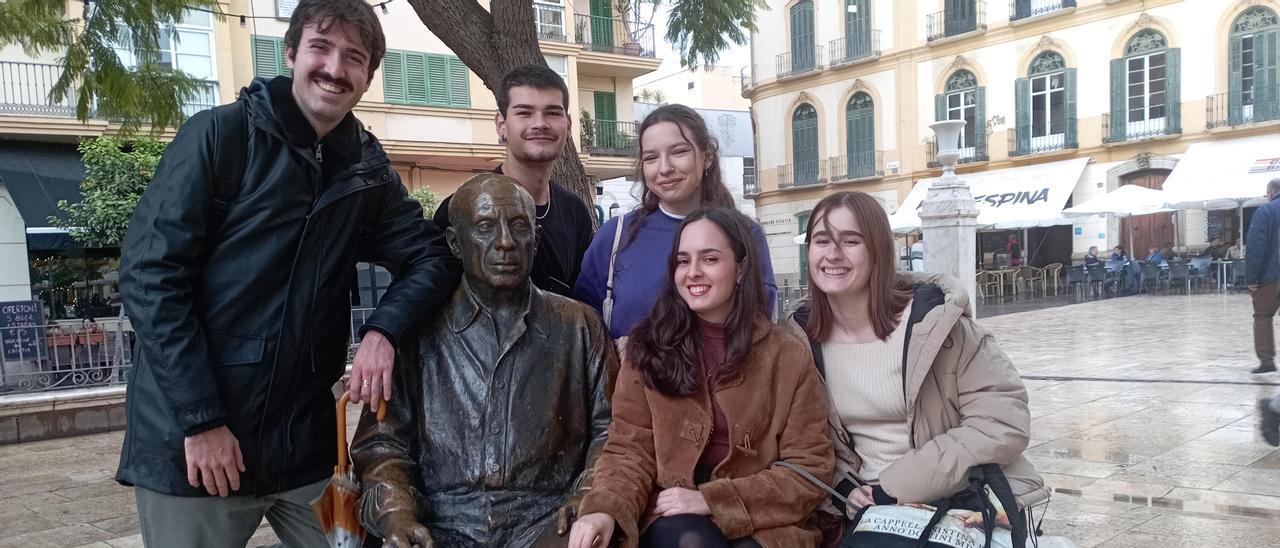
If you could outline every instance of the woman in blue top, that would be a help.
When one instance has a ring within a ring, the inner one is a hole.
[[[721,178],[717,143],[710,134],[702,117],[691,108],[681,105],[664,105],[650,113],[639,126],[638,175],[643,183],[641,205],[631,212],[607,221],[595,236],[585,255],[574,293],[576,298],[604,313],[608,292],[610,265],[616,244],[616,255],[613,259],[612,306],[606,318],[612,338],[622,338],[650,311],[659,295],[666,272],[666,261],[683,218],[705,203],[734,209],[734,200]],[[776,290],[767,241],[759,225],[752,222],[752,230],[763,271],[767,302],[771,312]]]

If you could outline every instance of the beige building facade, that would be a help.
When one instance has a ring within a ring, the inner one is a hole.
[[[494,126],[496,104],[492,93],[439,39],[429,32],[407,1],[391,1],[379,13],[387,39],[388,54],[354,113],[382,142],[407,188],[428,186],[442,198],[453,192],[468,176],[495,168],[505,155]],[[541,49],[548,63],[568,84],[577,145],[589,176],[598,181],[632,172],[631,148],[634,138],[633,79],[658,69],[653,28],[629,22],[607,2],[596,0],[535,0],[534,13]],[[220,12],[233,15],[220,19],[203,12],[190,12],[163,45],[165,61],[206,82],[202,94],[184,107],[188,114],[231,101],[254,78],[288,74],[282,41],[296,0],[233,0],[218,5]],[[119,126],[102,119],[76,120],[73,102],[50,103],[47,92],[62,73],[56,52],[33,57],[15,46],[0,47],[0,150],[8,143],[43,143],[74,156],[74,143],[80,138],[114,133]],[[0,263],[0,301],[30,299],[25,259],[33,231],[49,230],[40,219],[24,219],[14,195],[33,194],[7,187],[36,184],[36,177],[0,177]],[[81,14],[83,6],[79,1],[67,1],[67,13]],[[134,54],[124,46],[116,52],[129,64]]]
[[[1273,0],[909,0],[772,0],[758,18],[761,30],[752,36],[752,78],[743,84],[756,130],[757,214],[769,237],[779,284],[803,282],[799,246],[794,242],[816,201],[842,189],[869,192],[892,214],[911,197],[916,184],[941,174],[931,163],[936,149],[928,124],[941,119],[966,119],[959,174],[979,181],[1026,182],[1026,194],[1010,191],[1008,202],[1045,200],[1036,187],[1040,182],[1057,209],[1098,197],[1126,183],[1157,188],[1196,143],[1255,142],[1280,136],[1280,83],[1276,37],[1280,2]],[[1216,236],[1233,243],[1239,228],[1235,212],[1188,211],[1123,221],[1093,216],[1054,226],[1049,222],[981,231],[979,245],[987,260],[1014,234],[1032,255],[1030,263],[1069,262],[1094,245],[1104,250],[1133,240],[1136,248],[1172,242],[1176,248],[1195,251]],[[1065,179],[1065,190],[1049,189]]]

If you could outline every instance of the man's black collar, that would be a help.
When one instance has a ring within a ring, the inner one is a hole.
[[[315,131],[298,106],[292,94],[292,77],[278,76],[268,83],[268,89],[273,108],[290,143],[303,148],[314,148],[317,140]],[[351,163],[360,159],[360,144],[359,126],[353,114],[349,112],[339,124],[323,140],[326,154],[335,152]]]

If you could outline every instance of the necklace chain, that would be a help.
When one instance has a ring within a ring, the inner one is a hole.
[[[550,191],[553,189],[548,188],[549,191],[548,196],[547,210],[541,215],[537,215],[535,210],[535,216],[537,220],[543,220],[551,211],[553,203],[554,192]]]

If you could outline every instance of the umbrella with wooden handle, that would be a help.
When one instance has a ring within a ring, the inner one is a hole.
[[[344,392],[336,404],[338,451],[334,474],[329,484],[322,493],[312,504],[331,547],[336,548],[357,548],[362,544],[365,534],[358,517],[358,501],[361,492],[359,482],[354,476],[353,468],[348,462],[348,453],[346,419],[346,407],[349,401],[349,394]],[[387,402],[383,402],[378,411],[377,418],[380,422],[384,419],[387,411]]]

